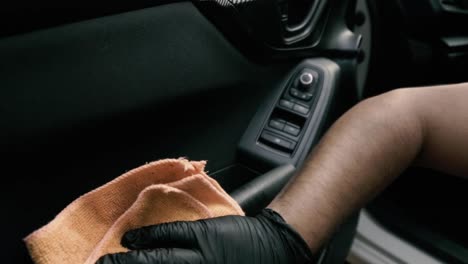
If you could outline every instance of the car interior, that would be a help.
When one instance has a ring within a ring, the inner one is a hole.
[[[0,142],[4,187],[2,194],[5,208],[2,219],[3,263],[32,263],[22,240],[28,234],[47,223],[68,204],[81,195],[111,180],[124,172],[153,160],[182,157],[207,161],[207,171],[242,207],[248,215],[254,215],[267,205],[301,167],[328,127],[345,111],[366,98],[398,88],[454,83],[468,81],[468,0],[235,0],[151,1],[140,0],[114,6],[49,7],[36,5],[25,8],[1,8],[0,13]],[[433,170],[411,167],[379,196],[344,222],[316,255],[316,263],[468,263],[468,217],[466,211],[468,181]]]

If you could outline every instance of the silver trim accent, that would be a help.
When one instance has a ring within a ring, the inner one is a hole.
[[[440,264],[444,263],[422,251],[406,241],[398,237],[391,233],[378,223],[364,210],[362,210],[359,221],[355,238],[352,245],[350,253],[348,257],[348,261],[353,264],[396,264],[413,263],[436,264]]]
[[[305,72],[301,74],[299,79],[302,85],[304,86],[308,86],[312,84],[314,80],[314,76],[312,74],[308,72]],[[303,77],[309,78],[305,80],[304,80]]]

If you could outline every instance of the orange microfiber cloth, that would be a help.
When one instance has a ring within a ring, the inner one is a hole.
[[[94,263],[104,254],[128,251],[120,245],[121,236],[128,230],[144,226],[175,221],[187,221],[227,215],[244,215],[242,209],[221,187],[216,181],[211,178],[204,172],[205,162],[190,162],[185,159],[169,159],[153,162],[128,172],[108,183],[80,197],[69,205],[48,224],[26,237],[25,242],[31,256],[36,264]]]

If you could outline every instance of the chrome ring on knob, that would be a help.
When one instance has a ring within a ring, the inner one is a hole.
[[[305,72],[301,74],[300,78],[299,78],[301,83],[303,86],[307,86],[311,85],[314,80],[314,78],[312,74],[308,72]]]

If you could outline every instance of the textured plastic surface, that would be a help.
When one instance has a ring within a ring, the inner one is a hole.
[[[198,94],[242,82],[252,67],[190,3],[177,3],[83,22],[45,30],[0,40],[0,49],[0,145],[9,144],[19,138],[83,124],[93,120],[100,120],[165,102],[183,95]]]
[[[247,215],[254,215],[258,213],[269,204],[285,185],[295,171],[295,167],[289,164],[286,164],[270,171],[258,177],[237,189],[230,194],[241,206],[243,208]]]

